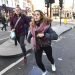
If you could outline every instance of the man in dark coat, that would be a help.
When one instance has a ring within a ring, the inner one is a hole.
[[[6,19],[4,15],[2,15],[1,20],[1,21],[3,25],[2,29],[1,27],[2,32],[5,27],[5,32],[7,30],[6,27]]]

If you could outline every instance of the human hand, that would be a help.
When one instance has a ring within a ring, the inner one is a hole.
[[[15,31],[15,29],[10,30],[13,31]]]
[[[44,33],[39,33],[38,32],[37,37],[43,37],[44,35]]]

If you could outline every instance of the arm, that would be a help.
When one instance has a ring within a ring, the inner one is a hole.
[[[58,38],[58,36],[56,32],[50,27],[45,31],[45,37],[50,40],[57,40]]]
[[[32,36],[31,32],[29,30],[27,38],[28,43],[30,43]]]
[[[13,18],[10,18],[10,24],[11,30],[14,29]]]

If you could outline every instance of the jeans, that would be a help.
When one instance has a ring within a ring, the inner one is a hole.
[[[42,62],[42,56],[43,50],[44,50],[46,54],[48,59],[51,63],[52,64],[54,64],[54,60],[52,54],[52,47],[50,46],[46,46],[48,47],[42,47],[38,50],[35,51],[35,56],[36,62],[38,66],[43,72],[46,71],[46,70]]]
[[[16,40],[14,41],[18,41],[22,50],[24,56],[26,56],[26,50],[24,42],[25,36],[26,35],[21,35],[23,36],[16,36]]]
[[[4,22],[2,29],[1,29],[2,31],[5,27],[5,32],[7,29],[6,28],[6,24]]]

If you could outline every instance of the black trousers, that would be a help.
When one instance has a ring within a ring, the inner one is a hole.
[[[48,59],[51,63],[52,64],[54,64],[54,60],[52,54],[52,47],[50,46],[46,46],[48,47],[42,47],[38,50],[35,51],[35,56],[36,62],[38,66],[43,72],[46,71],[46,70],[42,62],[42,54],[44,50],[46,54]]]
[[[26,50],[24,42],[25,36],[23,35],[21,36],[16,36],[15,42],[17,42],[18,41],[22,50],[24,56],[26,56]]]
[[[28,27],[26,27],[25,30],[25,37],[27,40],[28,31]]]
[[[2,29],[1,29],[2,31],[5,27],[5,32],[7,29],[6,28],[6,24],[4,22]]]

